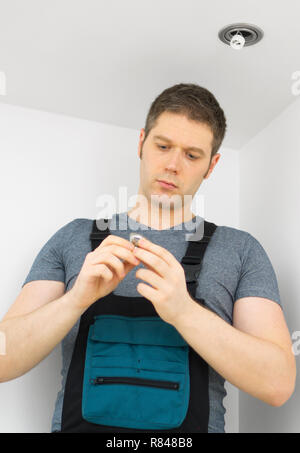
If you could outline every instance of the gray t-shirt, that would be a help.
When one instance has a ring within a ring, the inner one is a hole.
[[[235,301],[241,298],[252,296],[266,298],[276,302],[282,307],[275,272],[269,259],[261,244],[248,232],[225,226],[218,226],[207,247],[198,281],[196,297],[204,299],[207,306],[232,326],[233,305]],[[33,280],[52,280],[65,282],[65,292],[71,289],[79,273],[87,253],[91,251],[91,245],[89,237],[92,227],[93,219],[78,218],[63,226],[46,242],[36,257],[28,275],[22,286]],[[151,241],[169,250],[180,263],[188,246],[187,235],[195,231],[195,225],[200,223],[204,219],[198,216],[189,221],[168,229],[157,230],[139,223],[127,216],[127,212],[123,212],[112,215],[111,233],[129,240],[129,233],[138,231]],[[209,396],[210,408],[208,432],[225,432],[225,426],[224,415],[226,411],[222,401],[227,393],[224,387],[225,379],[209,365]],[[65,384],[80,320],[79,319],[62,341],[62,386],[57,396],[52,422],[51,431],[60,430],[64,390]],[[115,294],[132,297],[141,297],[135,287],[141,280],[134,277],[137,269],[145,266],[141,263],[130,271],[114,291]]]

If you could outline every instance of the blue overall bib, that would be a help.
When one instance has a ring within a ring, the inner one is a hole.
[[[194,351],[174,327],[160,318],[151,302],[143,297],[130,297],[117,295],[112,292],[91,305],[82,315],[67,376],[64,394],[61,427],[61,433],[94,433],[153,432],[208,433],[209,406],[208,384],[208,365],[201,356]],[[204,221],[204,234],[201,240],[190,240],[185,254],[181,261],[185,274],[188,292],[195,301],[205,306],[205,300],[195,298],[198,279],[205,250],[217,226],[212,223]],[[109,225],[110,219],[101,219],[108,223],[106,230],[99,230],[95,219],[90,237],[92,252],[110,234]]]

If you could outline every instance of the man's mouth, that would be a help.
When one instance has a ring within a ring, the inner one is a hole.
[[[160,184],[162,187],[171,188],[175,188],[178,187],[174,184],[170,182],[163,180],[157,180]]]

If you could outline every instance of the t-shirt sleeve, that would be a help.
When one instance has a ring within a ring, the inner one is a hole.
[[[56,233],[53,234],[50,238],[43,246],[34,260],[30,270],[25,280],[22,285],[22,287],[28,282],[36,280],[52,280],[65,282],[65,270],[63,253],[66,242],[67,242],[74,225],[75,219],[59,229]]]
[[[235,301],[241,298],[248,297],[259,297],[266,298],[278,303],[282,309],[282,304],[279,291],[278,284],[275,272],[270,260],[266,252],[258,240],[248,233],[248,236],[246,240],[243,253],[240,277],[235,294]]]

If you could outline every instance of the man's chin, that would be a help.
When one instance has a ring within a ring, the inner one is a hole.
[[[182,206],[182,199],[178,194],[177,196],[166,194],[152,194],[151,197],[151,207],[155,207],[159,206],[163,208],[169,208],[167,207],[174,208],[181,208]]]

